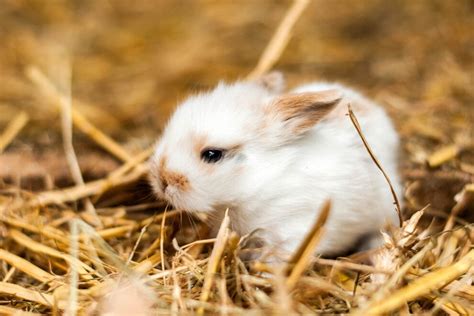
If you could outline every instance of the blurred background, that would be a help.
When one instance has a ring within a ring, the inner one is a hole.
[[[28,77],[28,68],[39,67],[59,89],[65,84],[60,69],[68,59],[72,65],[72,94],[75,107],[104,132],[122,144],[133,154],[150,145],[158,136],[171,112],[178,102],[191,93],[212,87],[220,80],[233,80],[244,77],[251,71],[292,1],[248,0],[231,1],[191,0],[128,1],[64,0],[0,0],[0,132],[23,110],[31,120],[0,157],[0,180],[29,189],[61,187],[72,183],[63,154],[59,111]],[[474,44],[474,1],[400,0],[329,1],[313,0],[296,24],[292,38],[275,68],[287,74],[290,87],[308,80],[326,80],[343,82],[359,89],[382,104],[394,119],[403,139],[403,169],[406,180],[408,207],[416,210],[431,202],[434,210],[445,211],[454,204],[453,196],[467,183],[473,181],[474,167],[473,139],[474,105],[473,66]],[[86,180],[101,177],[120,165],[119,161],[104,152],[79,131],[74,133],[74,145]],[[454,155],[439,165],[427,167],[428,157],[447,146],[456,146]]]

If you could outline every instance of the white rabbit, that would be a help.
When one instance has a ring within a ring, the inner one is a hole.
[[[352,90],[337,84],[313,83],[303,86],[283,95],[284,81],[281,73],[272,73],[256,81],[243,81],[231,84],[220,83],[214,90],[191,97],[179,106],[169,121],[150,161],[150,180],[156,194],[178,208],[191,212],[208,212],[212,225],[218,227],[220,219],[228,207],[232,228],[243,235],[260,228],[267,243],[288,254],[295,250],[313,224],[323,203],[330,198],[332,206],[323,237],[317,248],[317,253],[324,255],[336,255],[348,250],[364,237],[377,236],[385,223],[397,221],[393,199],[384,177],[374,164],[346,113],[349,102],[357,116],[366,138],[394,185],[396,192],[400,194],[401,189],[397,166],[398,136],[389,118],[382,108]]]

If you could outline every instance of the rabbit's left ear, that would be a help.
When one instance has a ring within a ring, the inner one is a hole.
[[[282,134],[288,138],[297,137],[309,130],[322,119],[332,111],[341,100],[343,96],[340,90],[332,89],[323,91],[288,94],[278,97],[266,107],[266,115],[271,119],[279,121],[283,126]]]
[[[282,73],[278,71],[273,71],[263,75],[255,80],[256,83],[262,86],[272,93],[277,94],[281,93],[285,90],[286,86],[286,82],[283,73]]]

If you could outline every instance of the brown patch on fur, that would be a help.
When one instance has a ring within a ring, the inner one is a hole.
[[[165,155],[159,162],[158,171],[159,178],[162,185],[164,189],[170,185],[171,185],[182,191],[188,191],[190,187],[189,179],[184,175],[178,172],[170,171],[166,168],[166,161],[167,159]]]
[[[361,99],[343,99],[334,109],[334,110],[329,113],[327,117],[330,119],[343,119],[347,118],[348,110],[348,105],[350,104],[353,111],[359,116],[363,116],[370,113],[374,108],[373,104],[369,100]]]
[[[207,136],[203,135],[199,135],[201,136],[193,136],[194,151],[195,151],[197,157],[200,157],[200,155],[203,149],[206,148],[207,142]]]
[[[340,101],[343,95],[337,90],[334,89],[325,91],[293,94],[288,94],[280,97],[272,104],[268,110],[272,112],[276,112],[285,121],[291,122],[293,130],[296,134],[301,134],[314,126],[319,121],[328,115],[336,106]]]
[[[236,144],[226,148],[226,155],[231,156],[232,156],[238,153],[241,149],[243,147],[242,144]]]

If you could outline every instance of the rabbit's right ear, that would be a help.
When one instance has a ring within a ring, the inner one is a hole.
[[[282,73],[278,71],[274,71],[267,73],[256,79],[255,82],[269,91],[274,94],[279,94],[283,92],[285,90],[286,86],[286,82],[283,73]]]
[[[284,141],[295,138],[300,136],[309,130],[322,119],[332,111],[341,100],[343,96],[341,91],[336,89],[315,92],[295,93],[283,95],[277,98],[266,107],[265,114],[269,120],[276,121],[277,125],[282,127],[279,132],[280,136]]]

